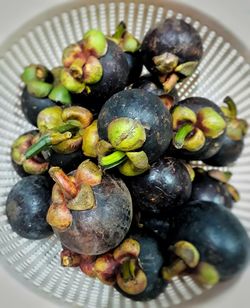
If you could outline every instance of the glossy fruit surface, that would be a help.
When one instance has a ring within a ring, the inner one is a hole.
[[[38,175],[33,175],[24,178],[14,185],[8,196],[6,204],[6,213],[10,224],[14,232],[15,232],[22,237],[29,239],[40,239],[48,237],[52,234],[52,230],[46,221],[46,216],[50,203],[51,188],[50,183],[46,177]]]

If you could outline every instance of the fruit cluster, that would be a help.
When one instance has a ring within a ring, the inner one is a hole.
[[[204,97],[190,97],[180,101],[175,85],[193,74],[201,59],[203,51],[201,38],[195,29],[183,20],[169,18],[149,30],[141,43],[126,30],[126,25],[121,21],[113,35],[105,36],[101,31],[92,29],[85,33],[82,40],[68,46],[63,51],[61,66],[50,70],[40,64],[32,64],[25,68],[21,78],[24,83],[21,105],[25,118],[37,128],[19,136],[12,145],[11,156],[13,167],[22,178],[9,193],[6,206],[8,220],[13,230],[21,236],[30,239],[41,239],[55,233],[62,244],[61,262],[64,267],[79,267],[86,275],[97,278],[105,284],[112,285],[122,294],[135,300],[145,301],[155,298],[164,290],[168,282],[175,276],[190,274],[201,284],[212,285],[232,277],[243,269],[247,262],[249,253],[249,237],[239,221],[230,210],[239,198],[238,191],[228,182],[232,174],[215,169],[207,171],[203,166],[228,166],[236,161],[243,149],[248,122],[237,117],[237,106],[230,97],[226,97],[221,107]],[[196,160],[202,161],[201,168],[193,167]],[[149,73],[141,76],[143,65],[148,69]]]

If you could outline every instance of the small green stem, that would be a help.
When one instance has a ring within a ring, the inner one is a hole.
[[[126,153],[125,153],[121,151],[116,151],[106,156],[101,157],[99,160],[100,165],[106,169],[110,169],[121,164],[122,163],[127,159]]]
[[[64,124],[62,125],[57,128],[56,129],[57,132],[62,133],[76,129],[82,128],[81,127],[81,123],[79,121],[75,120],[69,120]]]
[[[28,149],[25,154],[25,158],[28,159],[38,154],[42,151],[48,148],[49,146],[58,144],[59,143],[66,140],[70,139],[72,136],[73,135],[69,132],[66,132],[62,134],[60,133],[53,133],[42,136],[39,140],[30,147]]]
[[[224,100],[224,103],[226,103],[228,107],[230,114],[233,119],[237,117],[237,108],[234,102],[231,97],[227,96]]]
[[[177,149],[181,149],[184,146],[185,140],[188,135],[188,134],[192,132],[194,128],[193,124],[187,123],[185,124],[179,128],[173,139],[173,143],[174,145]]]
[[[120,40],[122,37],[126,32],[126,25],[122,20],[118,25],[115,32],[112,36],[114,38]]]

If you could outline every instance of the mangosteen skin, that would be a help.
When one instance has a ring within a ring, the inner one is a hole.
[[[212,202],[217,205],[223,205],[223,206],[228,208],[232,208],[233,204],[233,200],[230,194],[227,189],[225,184],[211,177],[205,172],[204,173],[196,172],[194,180],[192,184],[192,193],[190,199],[190,201],[205,201]]]
[[[225,137],[223,140],[222,146],[218,152],[215,155],[204,161],[206,164],[214,166],[227,166],[233,163],[238,159],[242,152],[244,147],[244,141],[242,140],[232,140],[229,136],[225,135]]]
[[[129,85],[133,83],[138,79],[141,74],[143,66],[141,56],[139,51],[137,51],[133,53],[127,52],[124,53],[125,56],[128,64],[129,69],[129,73],[128,78],[127,85]]]
[[[141,149],[148,155],[149,162],[153,162],[163,154],[169,146],[172,136],[171,118],[169,112],[160,99],[153,94],[141,89],[128,89],[115,94],[105,103],[100,112],[98,119],[98,132],[101,139],[108,140],[107,131],[108,125],[114,120],[121,117],[127,117],[138,120],[145,127],[146,133],[146,140]]]
[[[187,204],[178,210],[173,217],[173,222],[171,228],[172,244],[182,240],[192,243],[198,250],[200,254],[200,260],[208,263],[214,266],[220,275],[220,280],[226,280],[243,270],[249,259],[249,239],[247,234],[237,217],[232,214],[228,209],[221,205],[216,205],[212,202],[196,201]]]
[[[143,226],[145,230],[147,230],[155,235],[159,241],[163,240],[163,242],[167,240],[170,228],[170,223],[168,215],[164,215],[160,214],[159,215],[152,213],[144,212],[140,212],[139,217],[139,224],[137,225],[141,225]],[[137,206],[134,203],[135,207]]]
[[[101,184],[92,187],[94,194],[96,204],[95,207],[89,210],[81,211],[70,211],[73,217],[73,221],[70,227],[66,230],[61,232],[56,231],[54,232],[58,235],[63,246],[74,252],[81,254],[94,255],[98,255],[104,253],[118,245],[122,241],[129,229],[132,218],[132,201],[128,189],[122,180],[113,176],[107,174],[103,176]]]
[[[51,167],[54,166],[56,166],[62,168],[65,173],[68,173],[74,170],[79,166],[81,162],[83,162],[86,158],[83,154],[82,150],[80,149],[72,153],[68,154],[64,154],[58,153],[52,150],[52,149],[48,152],[48,156],[46,160],[49,161]]]
[[[129,237],[139,242],[140,246],[139,263],[142,269],[147,277],[147,286],[145,290],[141,293],[136,295],[130,295],[122,291],[116,284],[116,289],[124,296],[136,301],[148,301],[154,299],[161,294],[166,289],[167,283],[163,279],[161,273],[161,269],[163,265],[164,261],[164,257],[161,251],[160,246],[157,239],[151,234],[145,230],[140,228],[136,230],[133,230]]]
[[[96,84],[90,85],[90,92],[86,96],[90,99],[98,101],[101,106],[109,97],[110,97],[114,94],[122,90],[126,87],[128,78],[129,70],[129,66],[125,55],[121,48],[116,44],[110,40],[107,40],[108,44],[108,49],[106,54],[102,57],[99,60],[102,65],[103,69],[103,75],[100,81]],[[88,102],[88,99],[85,100]],[[84,104],[84,98],[83,101]]]
[[[141,54],[143,62],[147,69],[153,74],[159,74],[152,59],[156,56],[160,55],[166,52],[171,53],[175,55],[179,58],[179,64],[191,61],[200,61],[203,53],[202,42],[200,37],[198,33],[191,25],[186,23],[184,20],[180,20],[173,18],[168,18],[163,22],[158,24],[153,28],[148,31],[143,40],[141,48]]]
[[[55,103],[48,98],[38,98],[34,96],[33,96],[28,92],[27,87],[24,87],[21,97],[21,108],[24,115],[28,122],[35,126],[37,126],[37,117],[40,111],[48,107],[55,106],[56,106],[56,103]]]
[[[193,152],[183,149],[177,150],[173,145],[169,148],[168,155],[184,159],[193,160],[204,160],[210,158],[218,152],[222,146],[226,133],[226,129],[219,137],[214,139],[206,137],[206,141],[204,145],[200,150]],[[196,113],[201,109],[205,107],[210,107],[214,109],[221,117],[225,119],[223,114],[220,108],[216,104],[209,100],[205,98],[201,97],[191,97],[181,101],[176,104],[173,108],[180,106],[188,107]]]
[[[53,234],[52,230],[46,221],[46,215],[50,204],[51,190],[51,186],[47,178],[41,175],[32,175],[22,179],[15,184],[8,195],[6,206],[6,214],[13,231],[22,237],[33,240],[37,240],[45,238]]]
[[[143,174],[129,179],[128,184],[133,200],[140,212],[146,212],[154,214],[165,214],[172,210],[172,208],[181,205],[187,201],[191,195],[192,183],[187,169],[181,161],[175,158],[167,157],[162,157],[152,164],[150,170]]]

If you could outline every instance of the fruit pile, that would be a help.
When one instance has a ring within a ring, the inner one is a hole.
[[[127,31],[125,23],[121,22],[113,35],[105,36],[101,31],[92,29],[85,33],[82,40],[68,46],[63,51],[61,66],[49,69],[40,64],[32,64],[25,68],[21,78],[24,84],[21,100],[22,110],[27,120],[36,127],[18,137],[11,147],[11,157],[14,169],[22,178],[12,189],[7,197],[6,212],[11,228],[21,236],[32,240],[45,238],[55,233],[62,245],[61,264],[65,267],[79,267],[83,273],[115,288],[123,295],[139,301],[155,299],[174,277],[189,274],[200,284],[214,285],[239,273],[247,263],[249,252],[249,237],[239,221],[230,210],[239,199],[238,191],[229,183],[231,173],[203,167],[208,166],[228,166],[236,161],[243,149],[247,126],[246,121],[237,117],[236,103],[228,96],[221,107],[204,97],[190,97],[184,100],[179,99],[176,85],[193,74],[202,57],[203,50],[201,38],[195,29],[185,21],[169,18],[148,31],[141,43]],[[150,73],[141,76],[143,64]],[[194,168],[197,160],[204,163]]]

